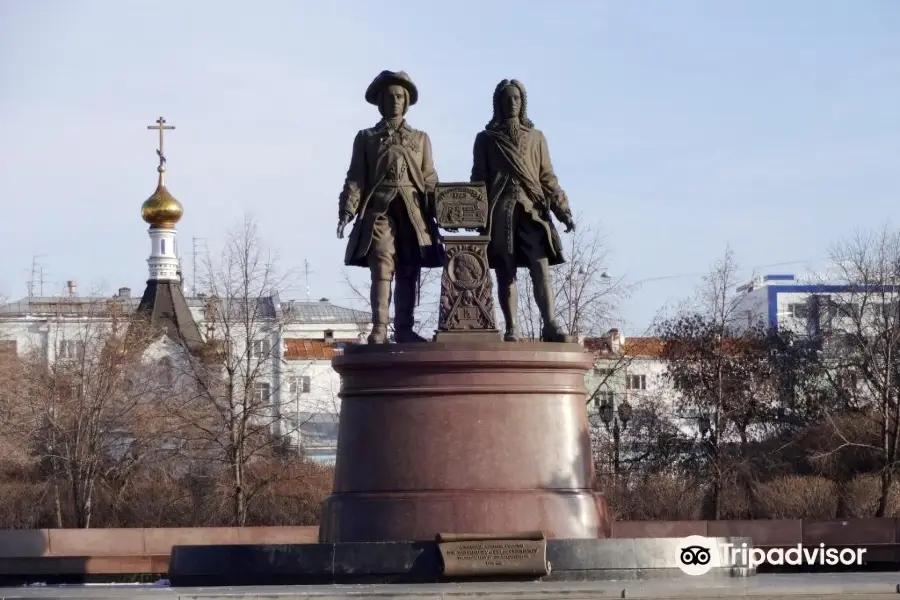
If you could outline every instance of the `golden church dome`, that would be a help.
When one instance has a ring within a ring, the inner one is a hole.
[[[183,215],[183,206],[166,188],[164,182],[164,166],[157,169],[160,175],[158,185],[154,193],[142,204],[141,213],[143,220],[148,223],[151,227],[161,229],[173,229]]]

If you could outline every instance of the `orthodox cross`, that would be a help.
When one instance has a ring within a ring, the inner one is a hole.
[[[175,126],[166,125],[166,120],[161,116],[155,123],[155,125],[146,126],[148,130],[156,129],[159,133],[159,148],[157,149],[157,153],[160,159],[160,168],[165,168],[165,164],[166,160],[164,154],[164,130],[174,130]]]

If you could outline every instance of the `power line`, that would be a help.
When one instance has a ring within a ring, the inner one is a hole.
[[[690,272],[668,275],[644,278],[635,281],[629,285],[638,285],[643,283],[650,282],[691,277],[701,277],[709,274],[709,270],[703,271]],[[781,262],[736,269],[736,273],[752,273],[760,269],[800,264],[807,264],[821,260],[822,258],[816,259],[806,259]],[[626,276],[622,276],[624,281]]]

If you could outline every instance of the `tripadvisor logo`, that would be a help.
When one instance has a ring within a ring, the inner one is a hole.
[[[866,552],[866,548],[830,548],[822,544],[806,548],[801,544],[787,548],[772,548],[767,550],[749,547],[745,542],[738,546],[731,543],[721,543],[712,538],[701,536],[690,536],[680,540],[676,547],[676,564],[686,575],[704,575],[715,567],[744,567],[755,568],[761,565],[783,566],[781,565],[859,566],[863,565],[863,556]]]

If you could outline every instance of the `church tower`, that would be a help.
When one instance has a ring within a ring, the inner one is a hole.
[[[148,232],[151,244],[150,255],[148,259],[149,277],[145,291],[137,309],[139,313],[147,316],[152,324],[165,331],[168,336],[175,341],[184,343],[190,350],[198,349],[204,344],[200,331],[189,309],[182,290],[181,271],[177,254],[177,236],[176,225],[183,216],[183,206],[168,190],[165,185],[166,159],[164,153],[164,132],[175,127],[166,124],[165,118],[161,117],[147,129],[159,131],[159,146],[157,153],[159,160],[157,189],[141,206],[142,219],[149,224]]]

